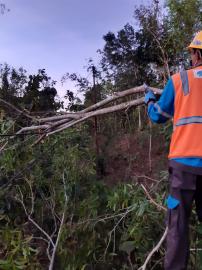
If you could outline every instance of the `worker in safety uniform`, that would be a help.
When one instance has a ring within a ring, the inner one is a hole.
[[[166,252],[164,266],[165,270],[186,270],[189,256],[189,219],[191,212],[193,200],[195,202],[196,210],[199,221],[202,221],[202,30],[196,36],[188,48],[191,56],[192,68],[186,71],[184,70],[173,75],[167,83],[160,98],[157,102],[154,94],[150,89],[145,96],[145,102],[148,106],[148,114],[151,120],[156,123],[165,123],[168,119],[173,118],[173,131],[171,139],[169,155],[169,171],[170,193],[167,199],[167,205],[168,209],[167,216],[167,224],[168,228]]]

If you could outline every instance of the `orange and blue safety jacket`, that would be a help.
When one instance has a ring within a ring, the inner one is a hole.
[[[148,109],[148,115],[153,122],[160,123],[165,123],[168,119],[173,118],[173,131],[170,144],[169,159],[174,160],[185,165],[197,167],[202,167],[202,95],[202,65],[193,69],[186,71],[184,70],[172,76],[169,80],[158,102],[149,104]]]

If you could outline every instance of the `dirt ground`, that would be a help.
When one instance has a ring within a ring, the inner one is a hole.
[[[108,143],[104,137],[100,138],[100,141],[104,163],[104,167],[103,174],[105,180],[107,184],[111,185],[122,182],[132,182],[142,178],[142,176],[147,176],[159,180],[159,173],[163,171],[167,170],[167,150],[165,146],[165,140],[164,136],[159,133],[151,134],[151,148],[150,145],[150,135],[145,131],[139,131],[133,134],[129,134],[119,135],[115,137]]]

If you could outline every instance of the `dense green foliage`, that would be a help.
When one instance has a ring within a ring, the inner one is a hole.
[[[28,217],[23,209],[21,200],[23,200],[29,216],[32,206],[32,198],[34,202],[34,209],[31,216],[50,236],[60,223],[61,214],[65,210],[65,223],[63,227],[61,238],[58,248],[56,260],[56,269],[95,269],[128,269],[129,264],[140,265],[146,253],[153,246],[153,237],[159,237],[163,229],[163,218],[149,202],[145,197],[141,188],[136,184],[121,184],[111,188],[107,187],[102,180],[97,182],[93,155],[88,147],[89,140],[85,127],[79,130],[73,130],[47,140],[37,148],[26,148],[19,139],[16,146],[5,151],[1,161],[1,172],[4,176],[1,180],[1,244],[2,256],[6,256],[6,260],[0,261],[1,269],[42,269],[47,262],[46,255],[46,244],[39,238],[45,235],[28,223]],[[67,195],[68,202],[64,209],[64,191]],[[156,200],[161,201],[161,196]],[[158,227],[156,222],[158,219]]]
[[[34,134],[28,136],[0,137],[0,269],[5,270],[30,269],[48,269],[54,253],[54,269],[60,270],[119,270],[138,269],[143,263],[147,255],[160,238],[164,230],[164,212],[158,209],[148,198],[143,191],[141,183],[146,186],[150,194],[158,204],[164,205],[168,186],[166,167],[161,159],[166,153],[172,128],[171,122],[161,128],[151,127],[148,123],[145,107],[138,110],[130,110],[98,118],[96,126],[92,121],[47,138],[39,144],[32,146],[38,137]],[[90,60],[87,70],[91,73],[94,68],[95,83],[74,73],[63,76],[63,81],[70,80],[76,83],[78,91],[85,93],[83,103],[72,90],[68,89],[65,97],[69,102],[67,110],[78,111],[106,98],[109,94],[146,83],[154,86],[163,87],[169,76],[183,65],[187,66],[189,62],[185,48],[195,32],[201,28],[201,0],[177,1],[167,0],[165,7],[160,6],[159,1],[153,1],[151,6],[141,6],[135,9],[134,15],[136,27],[127,23],[118,33],[110,32],[104,35],[105,46],[100,52],[101,62],[96,66]],[[52,115],[64,106],[57,98],[56,84],[46,73],[44,68],[29,76],[23,68],[17,70],[7,65],[2,65],[0,75],[0,98],[35,116]],[[0,135],[10,135],[23,126],[27,126],[31,122],[21,115],[17,115],[9,108],[0,108]],[[200,237],[202,232],[200,225],[196,227],[195,215],[192,222],[191,247],[195,250],[191,253],[190,270],[201,264],[201,252],[196,250],[201,244]],[[145,155],[150,137],[153,144],[157,144],[155,140],[163,140],[161,150],[157,149],[153,156],[158,161],[152,160],[153,171],[149,171]],[[163,245],[148,264],[148,269],[162,269],[164,252]],[[112,158],[112,152],[116,151],[117,144],[122,144],[123,152],[113,160],[118,164],[108,180],[109,169],[106,165]],[[133,153],[129,155],[129,140],[121,141],[119,137],[132,135],[137,141]],[[124,180],[117,173],[120,160],[125,172]],[[99,151],[95,149],[95,135],[98,143]]]

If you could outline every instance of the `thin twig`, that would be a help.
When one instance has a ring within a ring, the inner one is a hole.
[[[138,175],[134,174],[132,175],[136,178],[144,178],[152,181],[158,183],[161,181],[147,176],[145,175]]]
[[[63,179],[64,191],[65,203],[64,205],[62,217],[59,229],[57,236],[57,238],[55,244],[53,248],[53,253],[52,251],[51,259],[49,267],[49,270],[52,270],[54,266],[54,263],[56,252],[58,245],[61,235],[62,231],[62,228],[64,224],[65,218],[65,213],[67,205],[68,199],[67,193],[65,180],[64,173],[63,174]]]
[[[167,211],[167,209],[163,206],[157,203],[151,196],[143,184],[141,184],[141,186],[148,198],[149,198],[150,202],[156,206],[157,206],[158,209],[165,211]]]
[[[8,143],[8,141],[7,141],[1,146],[0,150],[0,154],[1,154],[7,145]]]
[[[166,227],[166,228],[163,235],[158,243],[152,250],[147,257],[144,263],[138,270],[146,270],[147,265],[154,253],[158,251],[165,239],[167,235],[168,231],[168,227]]]
[[[104,253],[104,259],[106,258],[106,254],[110,244],[112,236],[112,233],[116,233],[115,232],[118,226],[121,222],[128,214],[134,210],[134,207],[130,208],[132,209],[126,211],[126,212],[122,214],[122,216],[118,221],[114,227],[109,233],[109,238],[107,246]]]
[[[17,198],[17,199],[22,205],[26,215],[28,219],[36,228],[42,232],[45,237],[46,235],[46,237],[54,247],[54,243],[49,234],[38,225],[37,222],[35,222],[28,212],[24,203],[24,197],[21,190],[19,186],[18,187],[19,191],[21,198],[22,199]],[[33,206],[32,207],[33,209]]]

